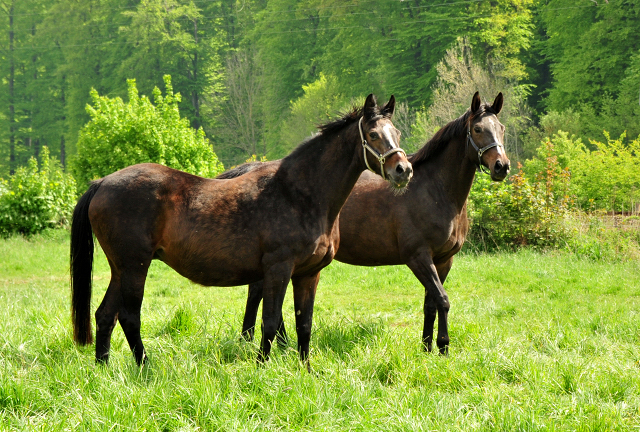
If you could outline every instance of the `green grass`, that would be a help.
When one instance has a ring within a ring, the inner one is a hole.
[[[510,430],[636,430],[640,428],[640,262],[594,262],[559,252],[544,254],[527,251],[511,254],[458,256],[445,286],[452,302],[450,317],[451,348],[449,357],[421,352],[423,288],[405,267],[359,268],[334,263],[324,271],[318,291],[311,347],[312,374],[302,367],[293,348],[275,350],[271,361],[263,367],[256,367],[256,345],[239,339],[246,288],[203,288],[187,281],[160,262],[152,264],[143,305],[142,332],[151,363],[141,369],[136,367],[119,326],[114,333],[109,367],[95,366],[93,347],[77,348],[71,341],[68,279],[68,236],[63,232],[27,241],[16,237],[0,243],[0,430],[183,430]],[[101,300],[110,276],[105,257],[98,253],[95,263],[93,312]],[[290,289],[283,311],[291,334],[294,321]]]

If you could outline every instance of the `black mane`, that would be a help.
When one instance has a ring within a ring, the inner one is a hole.
[[[466,134],[468,126],[474,117],[480,117],[486,113],[491,114],[495,114],[495,112],[489,104],[482,104],[475,113],[472,114],[470,109],[456,119],[451,121],[436,132],[434,136],[425,143],[425,145],[414,154],[408,157],[409,161],[414,167],[427,161],[442,151],[451,140],[460,135]]]
[[[321,125],[316,125],[320,132],[306,139],[295,148],[287,158],[292,157],[300,153],[305,154],[309,146],[315,146],[317,142],[322,141],[327,137],[344,129],[360,119],[364,114],[364,108],[353,106],[349,112],[343,114],[337,119]],[[232,168],[216,177],[218,179],[231,179],[242,175],[258,167],[262,162],[257,161],[245,163]],[[380,107],[376,106],[369,114],[370,121],[377,120],[382,117]]]
[[[263,162],[257,161],[253,162],[250,162],[239,165],[228,170],[215,177],[217,179],[230,179],[238,177],[252,170],[261,164]]]
[[[317,125],[320,132],[308,138],[296,147],[286,158],[295,158],[300,154],[308,154],[308,147],[315,146],[319,142],[323,142],[326,138],[343,130],[363,117],[368,121],[376,121],[383,117],[384,115],[380,106],[376,105],[375,107],[367,109],[355,106],[351,108],[348,112],[343,114],[337,119],[321,125]]]

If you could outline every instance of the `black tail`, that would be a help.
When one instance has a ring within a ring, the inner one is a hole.
[[[93,236],[88,214],[89,205],[99,187],[101,182],[93,182],[86,193],[79,199],[73,213],[71,228],[70,263],[72,302],[72,318],[74,329],[74,340],[82,346],[93,343],[90,309],[92,286],[92,269],[94,249]]]

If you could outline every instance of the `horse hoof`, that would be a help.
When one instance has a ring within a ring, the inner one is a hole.
[[[96,356],[95,363],[97,365],[106,366],[108,365],[109,355],[107,354],[108,355]]]

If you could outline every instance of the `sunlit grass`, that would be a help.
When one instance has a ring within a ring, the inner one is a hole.
[[[120,328],[115,330],[109,367],[95,366],[93,347],[79,348],[72,343],[69,312],[68,241],[66,234],[56,233],[30,241],[17,238],[0,241],[0,430],[249,430],[272,429],[319,430],[634,430],[640,425],[640,262],[593,262],[558,252],[546,254],[523,251],[515,254],[459,256],[445,285],[452,303],[450,318],[451,349],[448,358],[421,352],[423,288],[405,267],[359,268],[334,263],[324,271],[318,290],[311,347],[312,374],[297,361],[291,292],[287,296],[284,312],[291,340],[289,349],[275,349],[272,360],[262,368],[256,365],[257,344],[244,342],[239,335],[247,287],[227,288],[201,287],[187,281],[160,262],[152,265],[143,302],[142,333],[151,362],[141,369],[136,366]],[[104,255],[96,254],[93,311],[98,306],[110,277]]]

